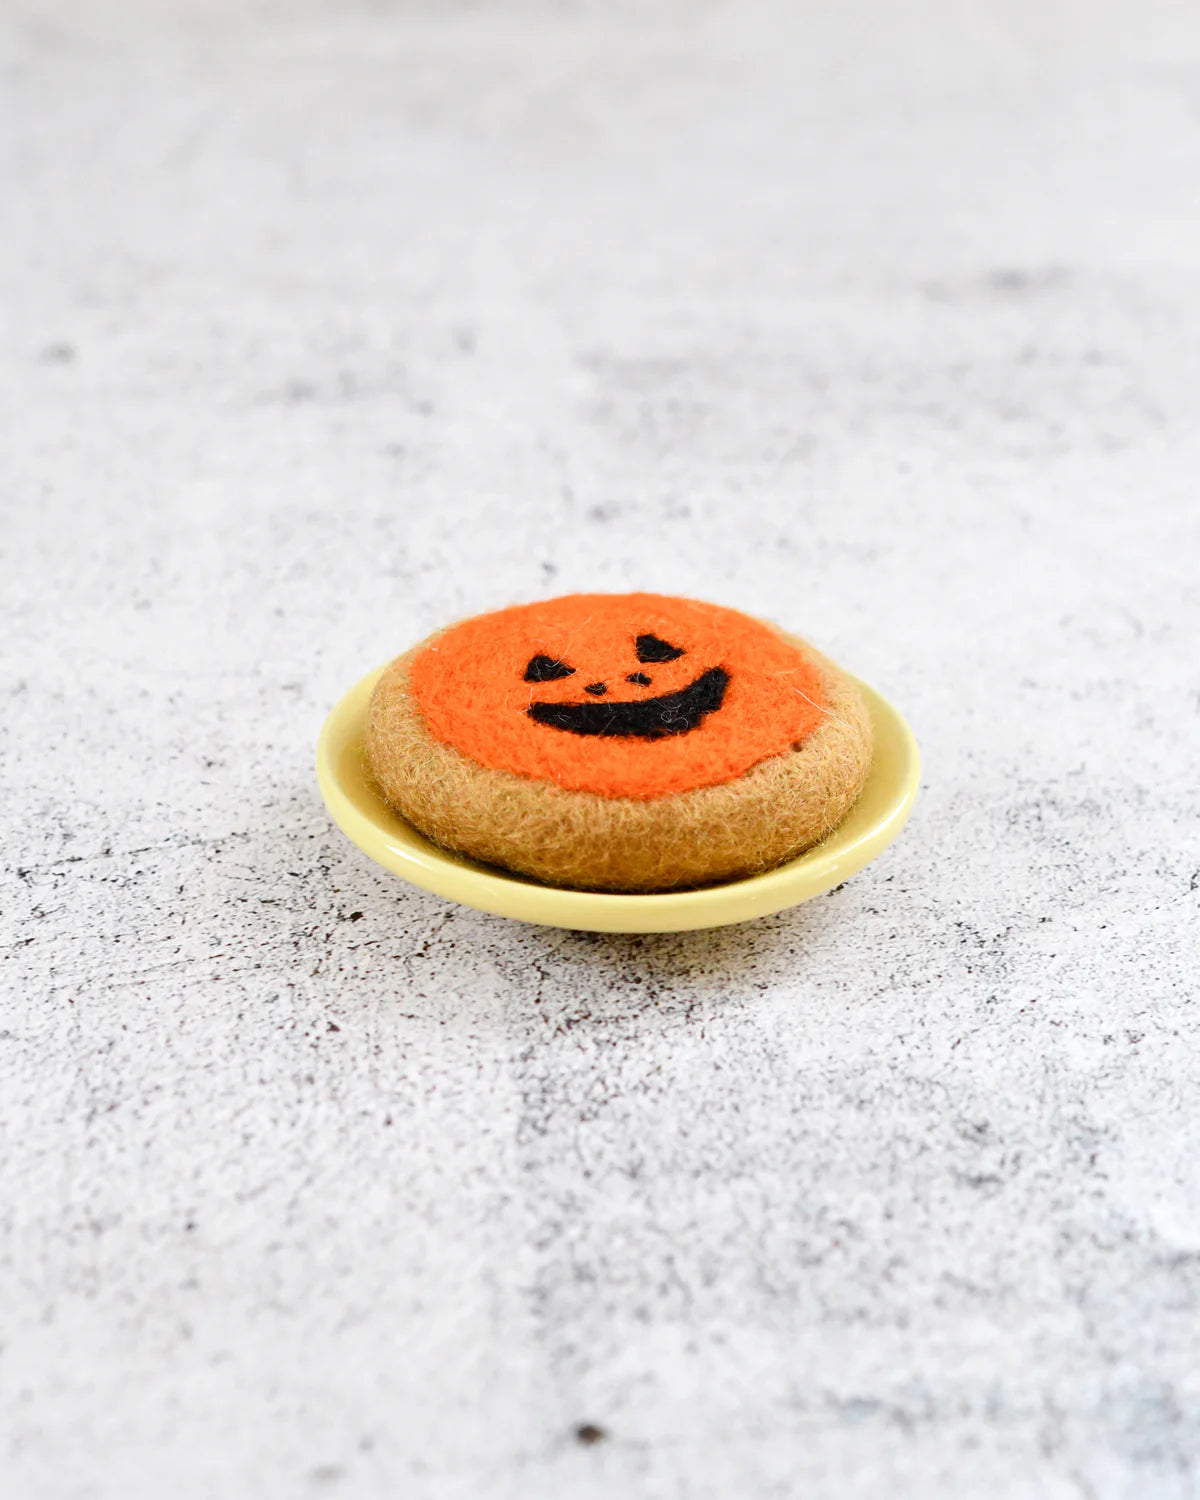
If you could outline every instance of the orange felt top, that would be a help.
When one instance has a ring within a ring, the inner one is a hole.
[[[824,718],[825,702],[819,672],[797,649],[765,623],[737,611],[686,599],[639,593],[622,595],[580,594],[480,615],[451,627],[416,654],[409,671],[415,700],[432,733],[481,765],[604,796],[648,799],[726,782],[804,739]]]

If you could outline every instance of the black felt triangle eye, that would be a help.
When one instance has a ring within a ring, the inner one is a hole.
[[[573,675],[576,669],[567,665],[561,661],[543,654],[537,654],[530,659],[524,674],[524,681],[529,682],[547,682],[561,679]]]
[[[663,663],[672,661],[684,655],[684,650],[674,646],[652,634],[641,634],[636,639],[636,651],[638,660],[643,663]]]

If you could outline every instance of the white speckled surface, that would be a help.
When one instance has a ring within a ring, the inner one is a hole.
[[[1200,1491],[1200,1077],[1195,1023],[1200,951],[1200,501],[1200,17],[1165,3],[670,4],[21,3],[0,21],[0,274],[8,324],[0,348],[5,857],[0,1035],[0,1493],[8,1500],[376,1500],[763,1500],[767,1497],[1186,1500]],[[807,633],[905,708],[924,747],[927,789],[902,842],[843,889],[794,913],[710,935],[633,940],[527,929],[449,907],[385,877],[331,830],[312,782],[312,743],[327,706],[360,673],[450,616],[556,590],[629,585],[696,593],[769,615]]]

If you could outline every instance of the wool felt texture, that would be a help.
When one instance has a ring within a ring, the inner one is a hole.
[[[818,725],[797,744],[763,758],[743,774],[719,783],[655,797],[614,797],[570,788],[479,763],[433,734],[414,693],[412,668],[446,633],[433,637],[395,660],[378,682],[369,709],[365,751],[371,772],[384,798],[425,835],[444,847],[555,884],[583,889],[648,892],[691,887],[761,872],[799,854],[831,832],[851,808],[867,778],[871,755],[870,725],[864,703],[852,680],[804,642],[764,625],[776,642],[801,658],[814,679],[824,708]],[[669,740],[643,742],[647,751],[663,748]]]
[[[722,667],[711,667],[686,688],[665,694],[615,703],[562,703],[534,702],[527,710],[528,715],[539,723],[582,736],[600,736],[651,740],[690,732],[703,722],[707,714],[716,712],[723,704],[729,677]],[[606,684],[598,683],[584,687],[587,693],[600,696],[607,692]]]
[[[728,782],[801,741],[819,725],[826,709],[820,674],[783,636],[764,623],[734,610],[695,601],[641,593],[620,595],[580,594],[480,615],[451,627],[414,653],[410,688],[432,735],[483,766],[607,797],[653,798]]]

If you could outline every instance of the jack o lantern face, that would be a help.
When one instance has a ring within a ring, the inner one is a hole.
[[[535,701],[526,711],[535,721],[577,734],[658,739],[668,735],[686,733],[697,727],[707,714],[721,708],[729,675],[721,666],[710,667],[686,687],[651,696],[612,701],[607,698],[610,688],[604,680],[587,684],[582,690],[601,702],[568,703]],[[643,663],[668,663],[687,653],[647,632],[635,640],[637,660]],[[525,682],[557,681],[574,674],[575,668],[540,653],[531,658],[524,675]],[[630,673],[625,680],[640,687],[652,686],[653,678],[643,671]]]
[[[818,671],[794,646],[762,621],[716,606],[651,594],[579,595],[508,609],[462,622],[431,641],[410,663],[413,696],[432,733],[481,765],[605,796],[645,799],[710,786],[741,776],[758,762],[792,748],[824,719],[824,696]]]

